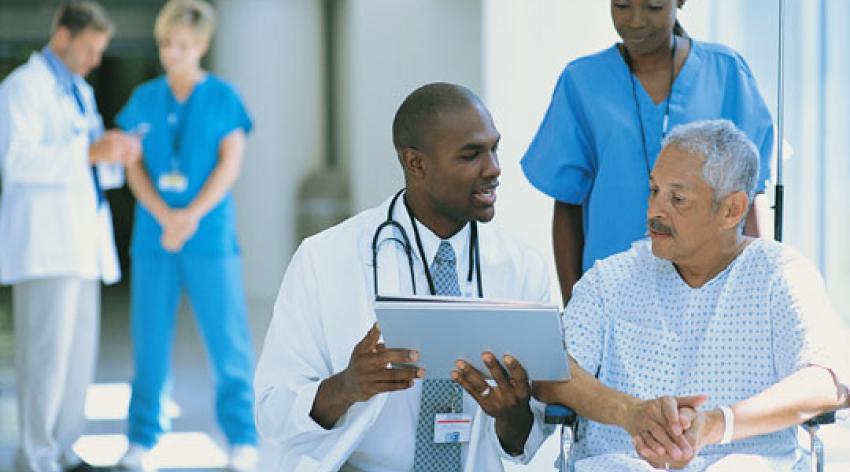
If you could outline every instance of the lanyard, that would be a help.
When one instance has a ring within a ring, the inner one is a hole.
[[[203,79],[195,84],[187,99],[182,103],[179,102],[168,84],[168,106],[167,121],[171,142],[171,159],[172,171],[175,172],[179,170],[180,159],[183,142],[183,138],[186,134],[186,130],[189,110],[197,88],[203,83]]]
[[[646,170],[648,177],[651,172],[649,163],[648,150],[646,139],[646,134],[642,117],[640,105],[637,95],[634,69],[633,64],[627,49],[624,44],[622,49],[625,61],[629,70],[629,76],[631,83],[632,95],[636,110],[638,123],[639,123],[643,154]],[[662,127],[661,139],[663,140],[667,133],[669,124],[669,118],[670,100],[672,95],[675,76],[675,56],[677,48],[677,38],[674,34],[672,40],[671,63],[671,68],[668,93],[665,102],[665,108]]]

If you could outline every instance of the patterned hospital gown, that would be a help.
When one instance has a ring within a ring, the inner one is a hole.
[[[653,256],[649,239],[638,241],[629,250],[597,262],[575,286],[572,298],[564,314],[564,332],[571,355],[586,371],[597,374],[602,383],[645,400],[665,395],[709,395],[705,408],[709,409],[750,397],[811,363],[828,367],[846,384],[845,365],[837,323],[817,269],[793,249],[772,241],[760,239],[752,241],[728,267],[700,288],[688,287],[670,262]],[[582,420],[572,454],[577,471],[653,470],[635,454],[629,434],[617,427]],[[797,443],[794,427],[773,433],[705,448],[686,470],[702,470],[726,454],[752,454],[793,461]]]

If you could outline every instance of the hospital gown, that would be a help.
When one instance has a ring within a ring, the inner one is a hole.
[[[754,239],[728,267],[700,288],[688,287],[670,262],[652,255],[650,240],[636,241],[630,250],[599,261],[577,284],[565,313],[564,329],[570,355],[588,372],[597,374],[603,384],[645,400],[665,395],[709,395],[704,410],[734,403],[758,393],[801,368],[814,364],[830,368],[846,385],[846,364],[836,319],[829,304],[821,277],[814,266],[789,247],[764,239]],[[629,435],[622,428],[581,420],[572,457],[577,471],[653,470],[635,454]],[[726,454],[749,454],[768,457],[775,463],[793,460],[798,446],[794,427],[781,431],[704,448],[686,470],[702,470]]]

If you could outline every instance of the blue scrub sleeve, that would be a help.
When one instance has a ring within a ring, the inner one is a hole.
[[[233,131],[240,128],[248,135],[252,129],[253,125],[251,118],[238,93],[234,88],[229,87],[227,96],[225,102],[225,106],[223,116],[223,136],[227,135]]]
[[[521,162],[524,173],[530,182],[540,191],[559,201],[578,205],[584,202],[590,190],[594,173],[593,159],[589,137],[587,121],[584,115],[581,97],[569,75],[568,67],[559,79],[545,117]]]
[[[733,120],[745,134],[751,138],[759,151],[759,173],[756,188],[756,192],[764,192],[767,182],[770,178],[773,159],[774,133],[774,127],[770,113],[759,91],[752,73],[747,64],[741,56],[736,54],[738,67],[729,72],[737,76],[730,77],[727,83],[738,85],[733,89],[728,89],[724,97],[724,109],[733,111]]]

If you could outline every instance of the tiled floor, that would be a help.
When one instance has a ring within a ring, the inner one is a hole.
[[[184,306],[180,314],[173,361],[175,376],[172,411],[174,433],[164,438],[155,452],[165,467],[160,470],[199,471],[221,470],[226,458],[225,442],[215,423],[213,411],[212,386],[207,358],[190,313]],[[131,357],[128,327],[128,296],[125,287],[104,289],[101,343],[95,389],[90,391],[88,435],[77,444],[79,453],[90,460],[113,464],[126,448],[123,432],[129,389],[126,384],[131,376]],[[13,337],[11,329],[11,298],[8,288],[0,288],[0,472],[11,471],[16,443],[16,416],[14,400]],[[841,425],[827,428],[824,433],[831,464],[826,470],[835,472],[850,470],[850,422],[845,420]],[[270,318],[273,300],[256,300],[249,300],[251,332],[258,354]],[[557,441],[553,437],[543,445],[532,464],[526,467],[507,465],[508,472],[533,471],[550,471],[558,448]],[[265,444],[261,446],[260,471],[271,471],[275,455],[272,446]]]

